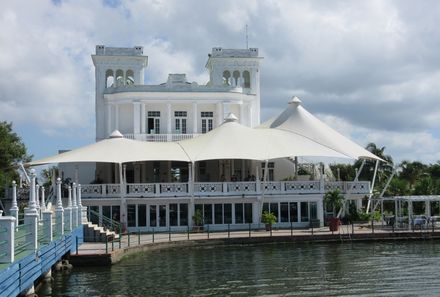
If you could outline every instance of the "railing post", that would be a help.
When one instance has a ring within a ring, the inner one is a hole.
[[[77,187],[76,183],[73,183],[72,194],[73,201],[72,202],[72,227],[75,228],[78,226],[78,215],[77,196]]]
[[[101,187],[101,197],[105,197],[107,192],[106,190],[107,188],[106,189],[106,184],[102,184]]]
[[[209,240],[210,236],[209,223],[207,226],[207,237]]]
[[[67,232],[71,232],[72,230],[72,189],[70,185],[68,187],[68,205],[64,210],[65,228]]]
[[[160,190],[160,183],[156,183],[154,184],[155,186],[155,196],[160,196],[161,192],[160,194],[161,191]]]
[[[12,216],[1,216],[0,219],[0,263],[10,263],[14,262],[14,258],[15,252],[14,248],[15,246],[15,230],[16,218]]]
[[[191,239],[190,238],[190,228],[188,224],[187,229],[187,240]]]
[[[16,218],[15,222],[17,226],[19,223],[18,219],[18,215],[19,209],[17,203],[17,189],[16,182],[14,181],[12,181],[12,206],[10,209],[10,215]]]
[[[290,222],[290,226],[291,236],[293,236],[293,222]]]
[[[168,229],[169,233],[169,241],[171,241],[171,228],[169,225],[169,231]]]
[[[222,185],[222,191],[224,195],[226,195],[228,191],[228,184],[227,182],[223,182]]]
[[[46,210],[42,212],[44,231],[44,238],[47,239],[48,242],[50,242],[53,240],[53,236],[52,217],[52,211]]]
[[[155,231],[153,227],[152,232],[152,241],[154,244],[155,240]]]
[[[228,231],[227,229],[228,233],[228,238],[230,238],[230,224],[228,224]]]
[[[251,223],[249,223],[249,238],[251,238]]]
[[[141,234],[140,229],[138,229],[138,245],[140,245],[140,238]]]
[[[127,232],[128,246],[129,248],[130,246],[130,234],[131,233]]]
[[[57,237],[60,236],[64,235],[64,210],[62,205],[61,194],[61,179],[57,177],[57,205],[55,210],[56,218],[55,216],[56,226],[56,230],[55,232]]]
[[[35,176],[35,170],[31,169],[31,179],[30,196],[29,207],[25,209],[24,224],[28,226],[25,228],[27,232],[26,239],[26,243],[29,243],[29,249],[37,250],[38,246],[38,216],[37,206],[35,200],[35,187],[36,189],[35,181],[36,177]]]

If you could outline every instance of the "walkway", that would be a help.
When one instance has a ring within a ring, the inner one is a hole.
[[[376,225],[372,228],[370,224],[358,224],[356,225],[342,225],[338,232],[331,232],[328,227],[324,227],[312,229],[287,229],[268,231],[258,229],[224,232],[204,232],[198,233],[174,232],[148,233],[150,234],[133,233],[123,235],[120,241],[104,243],[84,243],[79,246],[77,252],[71,254],[71,258],[74,264],[82,265],[83,260],[91,261],[98,258],[104,259],[101,264],[101,260],[93,261],[95,265],[107,265],[119,261],[122,256],[132,252],[153,248],[156,246],[163,246],[169,243],[173,246],[177,244],[214,243],[219,240],[228,243],[245,243],[260,242],[283,241],[293,241],[297,242],[306,241],[340,241],[344,242],[354,240],[373,240],[407,238],[440,238],[440,230],[437,226],[420,228],[418,225],[414,230],[409,230],[407,226],[399,229],[388,226],[381,225]]]

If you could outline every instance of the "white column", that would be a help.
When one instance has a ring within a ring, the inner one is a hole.
[[[146,133],[146,118],[145,107],[145,103],[141,103],[141,133]]]
[[[81,188],[81,184],[78,184],[77,188],[77,192],[78,208],[79,209],[78,214],[78,222],[79,224],[83,224],[85,221],[87,217],[87,208],[85,207],[83,207],[82,202],[81,195],[82,197]]]
[[[64,210],[65,214],[64,218],[65,224],[65,228],[68,232],[72,231],[72,189],[70,185],[68,187],[68,205]]]
[[[106,105],[107,123],[107,136],[109,136],[112,132],[112,106],[109,104]]]
[[[10,208],[10,212],[11,216],[15,217],[15,221],[18,225],[18,213],[19,209],[17,203],[17,186],[15,181],[12,181],[12,207]]]
[[[48,210],[44,210],[42,213],[43,221],[43,227],[44,237],[45,241],[50,242],[53,240],[53,236],[52,217],[52,211]]]
[[[119,105],[115,105],[115,130],[119,130]]]
[[[141,130],[141,106],[140,102],[133,102],[133,132],[135,135],[135,139],[137,138],[136,134],[139,134]]]
[[[425,202],[425,213],[428,218],[431,217],[431,205],[429,200]]]
[[[240,124],[245,125],[244,114],[244,103],[243,103],[239,105],[240,109],[239,108],[240,113],[239,116],[239,120]]]
[[[56,223],[56,228],[55,232],[57,237],[63,235],[64,233],[64,210],[62,205],[61,190],[61,179],[57,177],[56,186],[57,204],[55,211],[56,215],[55,219]]]
[[[45,201],[45,189],[43,185],[41,188],[41,207],[40,205],[41,212],[45,211],[46,210]]]
[[[25,239],[28,244],[29,249],[36,250],[38,247],[38,242],[37,240],[38,236],[37,232],[38,228],[37,229],[38,219],[38,213],[36,204],[35,199],[36,189],[35,178],[36,180],[35,174],[35,170],[31,168],[31,179],[30,196],[29,207],[25,209],[24,222],[26,226],[27,224],[26,230],[27,234]]]
[[[39,193],[40,191],[40,187],[37,183],[35,186],[35,202],[37,210],[38,215],[40,215],[40,203],[39,201],[40,197]]]
[[[224,117],[223,110],[223,104],[222,102],[218,102],[217,104],[216,102],[216,126],[220,126],[223,121]]]
[[[320,223],[320,227],[323,227],[324,225],[324,216],[323,201],[323,197],[321,197],[317,202],[317,218],[319,219]]]
[[[0,255],[0,263],[10,263],[14,262],[15,246],[15,230],[14,226],[19,223],[17,222],[15,217],[11,216],[0,216],[0,229],[4,231],[0,233],[0,242],[6,242],[2,247]]]
[[[197,112],[198,112],[197,108],[197,104],[195,101],[192,105],[193,109],[193,133],[196,134],[198,133],[198,116]]]
[[[78,226],[78,216],[77,197],[77,188],[76,183],[73,183],[72,196],[72,227],[75,228]]]
[[[169,134],[168,137],[170,137],[170,135],[172,132],[172,119],[171,108],[171,104],[169,103],[167,103],[167,134]],[[168,141],[171,141],[171,138],[169,138]]]
[[[35,181],[36,177],[35,176],[35,170],[33,169],[31,169],[30,175],[31,181],[31,185],[29,193],[29,204],[27,209],[25,210],[31,213],[37,213],[37,206],[35,200],[35,194],[36,194],[35,190],[36,186]]]

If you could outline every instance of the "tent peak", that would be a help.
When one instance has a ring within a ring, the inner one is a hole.
[[[116,130],[114,131],[113,131],[109,137],[110,138],[123,138],[123,135],[119,132],[121,131]]]
[[[233,113],[229,113],[225,119],[225,122],[237,122],[238,120],[238,119]]]
[[[293,96],[289,102],[287,103],[289,104],[293,104],[297,106],[301,104],[302,102],[297,96]]]

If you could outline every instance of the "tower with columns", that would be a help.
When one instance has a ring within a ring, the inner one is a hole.
[[[117,120],[119,112],[117,109],[119,105],[114,105],[109,102],[105,102],[104,93],[106,89],[111,87],[116,88],[131,85],[140,85],[144,83],[144,70],[147,66],[148,61],[148,57],[143,55],[143,47],[137,46],[130,48],[119,48],[107,47],[103,45],[96,45],[96,54],[91,56],[95,67],[95,75],[96,97],[95,101],[96,123],[96,139],[98,140],[106,137],[105,125],[114,125],[113,121]]]

